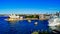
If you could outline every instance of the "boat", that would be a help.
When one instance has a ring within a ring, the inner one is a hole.
[[[49,21],[49,25],[48,25],[51,30],[56,30],[60,31],[60,17],[56,16],[53,16],[53,18],[49,19],[48,23]]]

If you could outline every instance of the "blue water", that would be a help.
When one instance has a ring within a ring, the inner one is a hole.
[[[16,23],[12,24],[12,23],[5,20],[3,20],[9,17],[3,17],[5,16],[1,17],[0,18],[0,34],[30,34],[35,31],[38,31],[39,29],[40,32],[48,30],[46,31],[49,31],[48,22],[48,20],[42,20],[44,21],[38,20],[31,20],[30,24],[27,20],[17,21]],[[33,24],[36,22],[38,22],[38,25]]]

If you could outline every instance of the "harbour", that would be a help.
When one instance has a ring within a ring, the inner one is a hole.
[[[4,34],[5,33],[5,34],[33,34],[33,33],[37,33],[40,32],[40,33],[47,32],[47,33],[51,34],[51,32],[56,29],[52,29],[52,24],[54,25],[51,21],[49,22],[50,17],[49,19],[45,19],[46,16],[41,15],[41,18],[39,17],[41,19],[38,19],[38,18],[33,18],[33,17],[30,17],[30,16],[26,18],[20,17],[15,15],[14,13],[13,15],[8,15],[8,16],[0,16],[0,26],[1,28],[0,29],[1,34]],[[56,20],[56,24],[58,20]],[[44,18],[42,19],[42,18]],[[51,24],[50,23],[51,22]],[[2,32],[4,32],[2,33]],[[54,16],[53,17],[54,17]],[[54,22],[55,23],[55,22]],[[51,26],[50,25],[51,25]],[[51,28],[51,29],[50,29]],[[7,32],[7,33],[6,33]]]
[[[5,34],[14,34],[12,33],[19,34],[30,34],[35,31],[42,31],[40,32],[45,31],[47,31],[45,30],[50,31],[48,29],[48,25],[47,27],[48,23],[47,20],[42,21],[38,20],[31,20],[31,22],[29,22],[26,20],[19,21],[14,24],[12,22],[10,23],[7,21],[1,18],[0,21],[0,27],[1,25],[0,31],[2,32],[3,31],[3,33],[0,33],[3,34],[4,33]],[[34,23],[36,22],[39,23],[35,25]],[[44,22],[45,22],[45,23],[44,24]],[[3,24],[4,24],[4,25],[3,26]],[[4,26],[5,26],[5,27],[4,28]],[[6,32],[7,32],[8,33],[6,33]],[[1,31],[1,30],[2,30],[2,31]]]
[[[60,34],[60,0],[0,0],[0,34]]]

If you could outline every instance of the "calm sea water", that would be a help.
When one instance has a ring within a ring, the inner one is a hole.
[[[48,22],[48,20],[42,20],[44,21],[38,20],[31,20],[31,22],[29,22],[26,20],[18,21],[14,23],[10,22],[9,22],[3,19],[9,18],[5,16],[0,16],[0,34],[30,34],[35,31],[40,31],[40,32],[48,30],[46,31],[49,31]],[[38,22],[38,25],[33,24],[36,22]]]

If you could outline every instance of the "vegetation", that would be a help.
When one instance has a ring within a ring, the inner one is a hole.
[[[26,18],[39,18],[39,16],[37,15],[30,15],[28,16],[24,17]]]
[[[47,32],[34,32],[31,34],[50,34]]]

